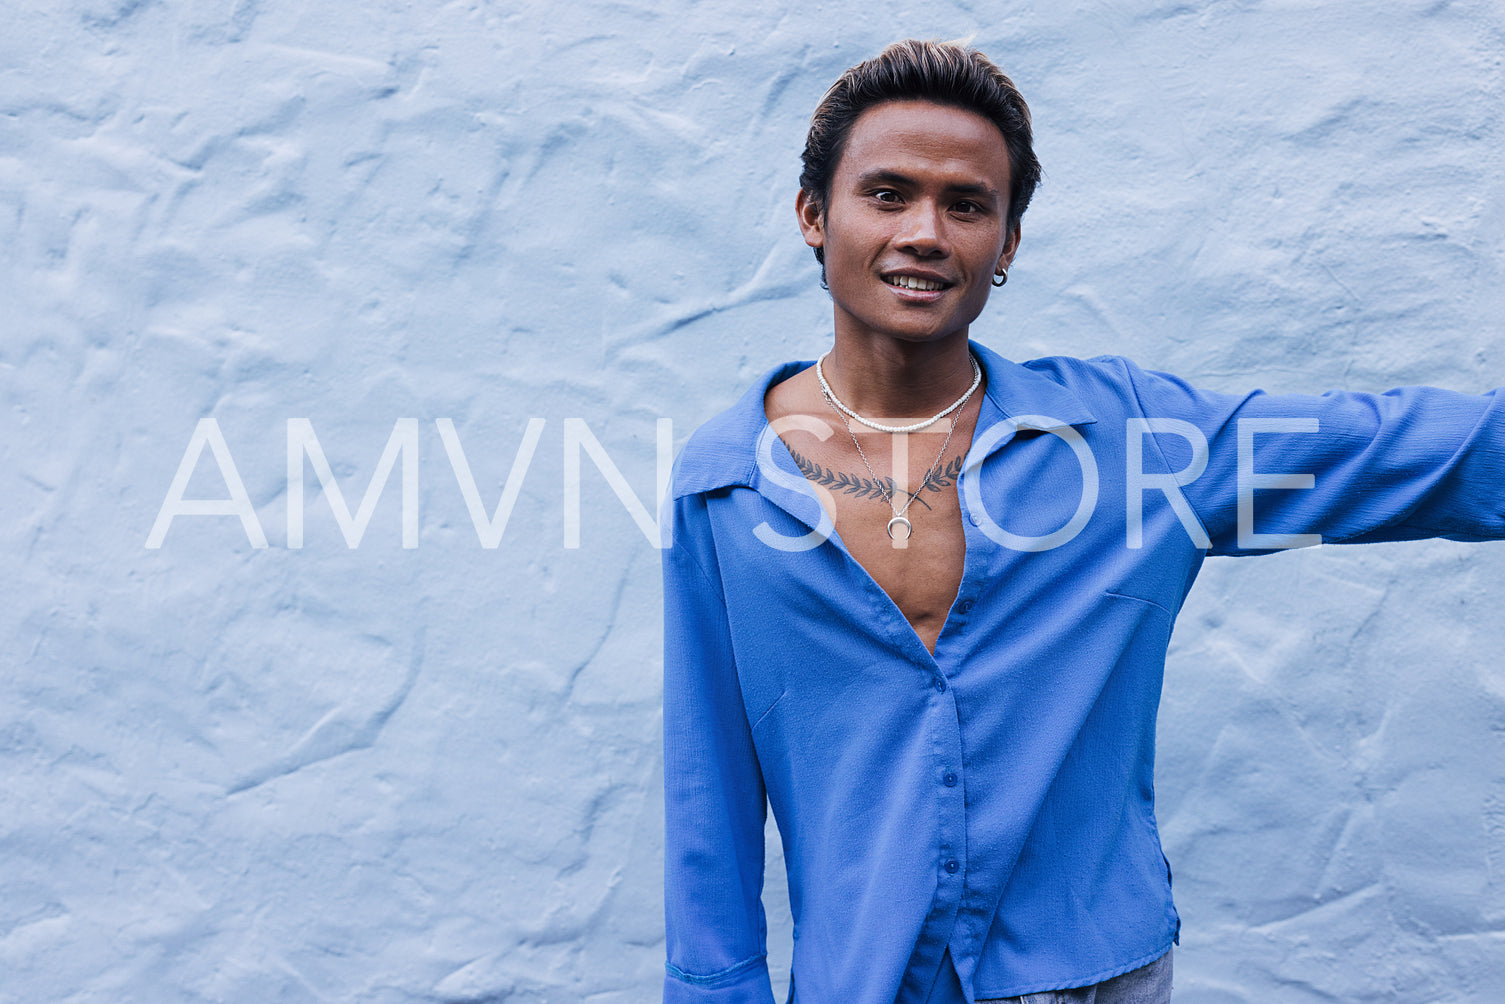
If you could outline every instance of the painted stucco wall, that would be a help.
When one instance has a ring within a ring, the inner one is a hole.
[[[1005,355],[1122,353],[1214,389],[1322,390],[1427,383],[1480,391],[1505,381],[1505,9],[1492,1],[1316,0],[1309,2],[811,4],[289,3],[285,0],[20,0],[0,12],[0,825],[0,1002],[636,1002],[654,999],[662,974],[658,555],[647,534],[660,457],[774,363],[820,352],[831,312],[791,212],[805,117],[837,72],[898,36],[971,36],[1012,74],[1032,104],[1045,175],[1012,277],[973,332]],[[1494,1002],[1505,976],[1505,547],[1436,542],[1211,561],[1175,633],[1160,724],[1159,816],[1184,921],[1177,1002]],[[225,500],[232,465],[254,517],[160,514],[191,444],[205,445],[180,495]],[[787,971],[790,927],[775,856],[768,893],[775,978]],[[303,546],[289,547],[289,429],[304,482]],[[495,548],[483,547],[466,495],[489,523],[510,479],[511,512]],[[389,444],[390,477],[351,549],[365,489]],[[581,458],[575,517],[568,456]],[[320,490],[319,456],[342,496]]]

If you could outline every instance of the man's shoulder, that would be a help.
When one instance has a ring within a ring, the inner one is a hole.
[[[774,367],[757,380],[729,407],[713,416],[694,430],[676,460],[673,481],[673,495],[676,499],[729,486],[750,484],[757,462],[758,441],[768,426],[763,404],[766,393],[771,386],[810,365],[808,361],[794,361]]]
[[[1067,388],[1078,388],[1089,392],[1097,390],[1113,394],[1130,393],[1134,383],[1148,375],[1157,375],[1143,369],[1133,359],[1115,354],[1101,354],[1091,357],[1059,356],[1046,356],[1023,361],[1016,364],[1022,369]]]
[[[1053,356],[1013,362],[979,345],[978,354],[986,364],[989,382],[988,393],[1004,416],[1011,418],[1049,419],[1054,424],[1083,425],[1135,410],[1137,406],[1136,383],[1145,378],[1147,373],[1126,357],[1107,355],[1091,357]]]

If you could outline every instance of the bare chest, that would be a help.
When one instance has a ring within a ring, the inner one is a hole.
[[[964,569],[965,539],[956,485],[972,429],[965,417],[947,441],[947,424],[903,437],[866,431],[857,433],[860,451],[846,428],[832,418],[829,438],[794,435],[785,438],[797,465],[820,497],[848,551],[894,602],[928,649],[932,651],[959,588]]]

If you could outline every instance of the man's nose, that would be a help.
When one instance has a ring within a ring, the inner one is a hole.
[[[944,217],[938,206],[921,203],[912,207],[911,211],[905,214],[904,226],[898,242],[901,248],[922,256],[942,256],[948,252]]]

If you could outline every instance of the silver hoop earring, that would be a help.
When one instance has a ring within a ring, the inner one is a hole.
[[[1007,274],[1006,270],[1001,270],[995,274],[995,276],[992,281],[992,285],[995,287],[1002,287],[1007,281]]]

